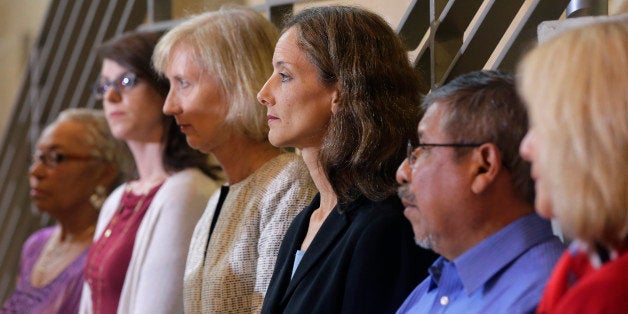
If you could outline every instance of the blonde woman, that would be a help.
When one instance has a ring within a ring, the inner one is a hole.
[[[274,147],[268,142],[268,128],[265,110],[256,103],[255,95],[272,71],[272,53],[278,35],[274,26],[259,13],[242,7],[225,7],[218,11],[206,13],[192,18],[174,28],[162,38],[153,56],[155,66],[170,80],[171,88],[163,110],[166,114],[174,116],[188,143],[200,151],[213,154],[223,168],[227,182],[210,200],[204,214],[196,226],[187,259],[184,282],[185,311],[192,313],[236,313],[259,312],[265,296],[281,241],[290,223],[297,213],[309,203],[316,191],[301,157]]]
[[[574,240],[555,268],[537,310],[540,313],[624,313],[628,307],[628,69],[628,15],[619,21],[598,23],[566,32],[539,46],[526,55],[519,68],[520,76],[519,88],[531,114],[531,128],[521,145],[520,151],[523,157],[532,163],[532,175],[536,182],[536,209],[543,217],[556,219],[567,237]]]

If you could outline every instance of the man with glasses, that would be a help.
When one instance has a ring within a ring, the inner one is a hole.
[[[529,166],[518,154],[519,145],[527,130],[528,122],[525,108],[517,95],[512,75],[496,71],[481,71],[463,75],[429,94],[422,103],[425,114],[418,126],[419,143],[408,142],[408,157],[397,170],[397,181],[401,184],[399,195],[405,206],[404,214],[412,224],[416,243],[422,247],[431,249],[442,255],[430,268],[429,275],[404,302],[398,313],[521,313],[534,311],[549,275],[564,247],[560,241],[552,232],[550,223],[538,216],[533,209],[534,189]]]

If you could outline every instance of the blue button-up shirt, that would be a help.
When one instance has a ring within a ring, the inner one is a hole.
[[[448,261],[442,257],[436,260],[429,270],[430,275],[413,291],[396,313],[529,313],[534,312],[553,267],[565,248],[561,241],[553,235],[550,222],[543,219],[536,214],[530,214],[519,219],[484,240],[454,260]]]

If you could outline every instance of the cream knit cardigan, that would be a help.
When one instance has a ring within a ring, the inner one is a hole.
[[[186,313],[259,313],[272,275],[278,250],[285,233],[296,214],[308,205],[317,191],[300,156],[290,153],[285,153],[269,161],[254,173],[242,181],[230,186],[208,246],[206,258],[203,262],[211,223],[219,197],[220,191],[216,192],[211,198],[203,215],[196,226],[192,239],[185,269],[184,288],[184,304]]]

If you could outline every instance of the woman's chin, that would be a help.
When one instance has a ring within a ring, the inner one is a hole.
[[[554,218],[554,214],[551,205],[547,202],[537,202],[535,205],[536,211],[539,215],[540,216],[547,219],[552,219]]]
[[[286,142],[282,137],[274,135],[271,133],[269,133],[269,137],[268,139],[271,144],[276,147],[281,148],[289,147],[288,143],[286,143]]]

